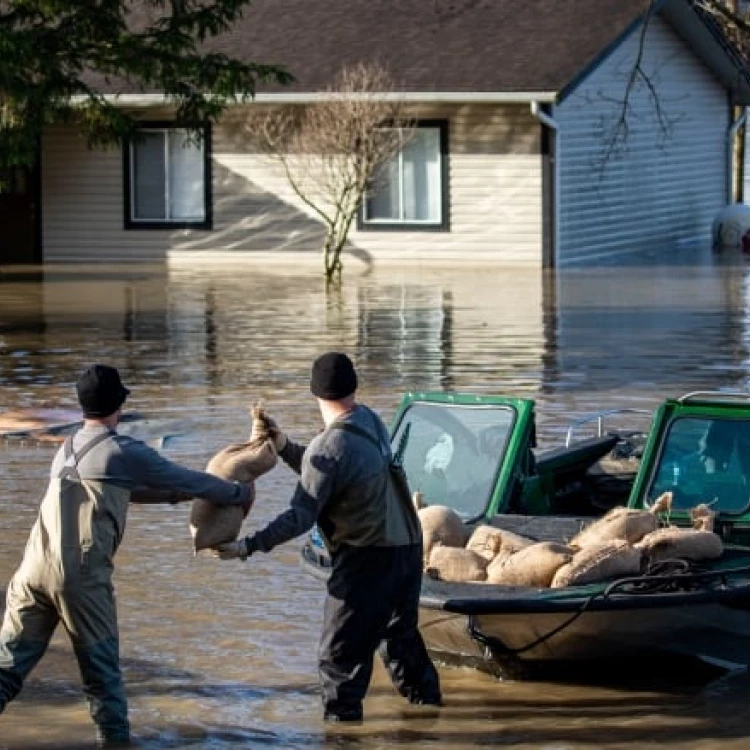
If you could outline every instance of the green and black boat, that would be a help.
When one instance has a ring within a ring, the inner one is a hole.
[[[653,652],[686,655],[730,669],[750,667],[750,394],[699,392],[666,401],[654,412],[645,433],[604,432],[602,415],[596,416],[596,435],[579,440],[568,439],[560,449],[538,453],[533,400],[445,393],[409,393],[403,398],[393,424],[391,445],[406,470],[412,489],[422,492],[427,504],[451,506],[469,526],[485,522],[537,540],[568,540],[597,515],[618,504],[647,510],[665,490],[673,493],[670,524],[690,526],[690,509],[704,502],[716,513],[715,530],[722,538],[725,552],[718,560],[689,564],[682,560],[655,573],[560,589],[534,589],[474,583],[446,583],[425,577],[420,605],[420,627],[430,651],[439,658],[501,674],[521,675],[539,665],[621,658]],[[327,574],[328,558],[320,539],[314,532],[303,547],[302,560],[306,570],[323,579]]]

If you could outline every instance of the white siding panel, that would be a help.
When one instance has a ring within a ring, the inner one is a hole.
[[[639,44],[639,32],[634,33],[566,98],[553,114],[561,127],[558,142],[559,178],[559,233],[558,266],[590,262],[647,249],[672,254],[687,242],[709,245],[712,219],[726,201],[726,136],[729,125],[729,110],[726,90],[661,18],[650,22],[642,67],[658,92],[658,107],[647,85],[641,78],[631,92],[626,120],[627,130],[623,148],[609,150],[623,107],[627,79],[633,70]]]
[[[321,220],[292,193],[279,164],[250,147],[244,127],[248,109],[237,106],[213,130],[213,231],[124,230],[122,157],[120,149],[90,151],[72,127],[49,128],[43,140],[43,244],[45,261],[160,261],[170,256],[176,259],[202,256],[204,252],[241,254],[256,251],[310,255],[319,253],[323,235]],[[449,149],[450,230],[446,232],[392,231],[351,231],[350,251],[359,257],[427,260],[485,258],[517,265],[541,265],[542,225],[540,126],[526,106],[494,105],[449,106],[415,109],[414,117],[448,120]]]
[[[124,231],[124,220],[122,157],[121,149],[89,150],[84,141],[73,127],[58,126],[47,130],[42,143],[42,242],[45,262],[140,262],[163,261],[175,234],[168,232]]]
[[[421,259],[487,256],[513,263],[533,265],[541,264],[541,230],[542,224],[540,134],[539,124],[524,107],[476,105],[422,109],[413,113],[415,117],[448,120],[449,149],[450,231],[442,232],[351,230],[350,251],[360,256]],[[252,150],[243,136],[245,112],[239,107],[226,117],[214,136],[215,235],[182,243],[179,250],[231,249],[247,251],[290,251],[319,252],[324,231],[318,217],[293,194],[278,163]]]

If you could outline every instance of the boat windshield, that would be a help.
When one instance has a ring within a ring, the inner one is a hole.
[[[487,507],[493,492],[496,478],[505,455],[516,416],[514,408],[502,405],[468,405],[415,402],[405,411],[392,439],[393,452],[401,458],[411,489],[423,493],[425,505],[448,505],[464,519],[477,518]]]
[[[685,510],[706,502],[716,512],[731,514],[743,514],[750,508],[750,421],[691,416],[674,419],[669,425],[646,496],[646,503],[650,504],[665,491],[673,492],[673,509]]]

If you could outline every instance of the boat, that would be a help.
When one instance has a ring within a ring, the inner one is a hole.
[[[420,628],[431,655],[445,663],[472,666],[502,677],[532,677],[548,668],[660,654],[699,660],[730,671],[750,667],[750,394],[695,392],[664,401],[653,413],[632,480],[622,480],[629,489],[623,503],[634,509],[649,509],[664,492],[672,493],[671,525],[691,526],[690,509],[704,502],[716,513],[714,530],[722,537],[724,552],[719,559],[697,563],[678,560],[642,574],[558,589],[523,588],[475,583],[448,583],[425,576],[420,601]],[[539,541],[568,540],[612,503],[612,492],[601,502],[586,496],[592,491],[586,480],[594,466],[628,440],[614,433],[567,442],[551,454],[534,453],[534,407],[530,401],[489,396],[413,393],[403,398],[392,429],[392,444],[413,488],[423,493],[428,504],[450,505],[469,527],[489,523]],[[315,530],[302,548],[303,568],[323,579],[331,562]]]

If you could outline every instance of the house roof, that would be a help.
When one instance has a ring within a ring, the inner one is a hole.
[[[407,93],[496,98],[553,100],[568,89],[636,27],[651,0],[253,0],[231,32],[211,41],[211,48],[242,59],[283,65],[295,78],[295,82],[282,90],[290,97],[325,91],[342,67],[362,61],[377,61],[387,69],[399,90]],[[693,17],[686,23],[700,22],[689,0],[657,0],[657,6],[683,5]],[[98,83],[102,93],[144,93],[130,86]],[[271,94],[281,89],[260,86],[259,94]]]
[[[292,88],[304,92],[324,89],[342,66],[365,60],[378,60],[404,90],[424,92],[556,92],[631,26],[648,5],[648,0],[409,0],[256,0],[247,10],[243,21],[221,45],[225,51],[245,49],[260,60],[284,63],[297,80]]]

